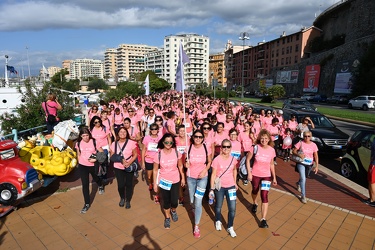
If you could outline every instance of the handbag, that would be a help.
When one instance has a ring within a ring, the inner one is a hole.
[[[233,161],[234,158],[233,155],[231,161],[229,165],[226,169],[220,176],[215,178],[214,183],[214,189],[217,189],[215,190],[220,191],[221,187],[221,178],[230,167]]]
[[[303,161],[303,160],[300,156],[299,158],[299,154],[302,154],[303,153],[302,146],[302,141],[301,144],[299,151],[298,149],[298,155],[292,154],[290,159],[295,162],[298,163],[304,162]]]
[[[117,153],[117,148],[118,142],[116,142],[115,147],[115,153],[110,157],[110,161],[113,162],[118,162],[122,163],[122,161],[124,158],[122,154],[122,152],[124,149],[128,141],[127,139],[126,141],[121,149],[120,153]]]

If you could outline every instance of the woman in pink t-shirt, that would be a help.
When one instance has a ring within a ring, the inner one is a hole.
[[[201,126],[201,130],[203,133],[204,137],[204,141],[203,143],[209,148],[210,148],[211,152],[211,156],[213,159],[213,154],[215,150],[214,140],[213,138],[213,134],[214,134],[212,130],[211,124],[207,122],[203,122]]]
[[[238,140],[238,131],[234,128],[233,128],[229,130],[229,133],[230,141],[232,145],[231,152],[231,156],[233,156],[239,161],[241,158],[243,154],[242,146],[240,142]]]
[[[120,154],[123,156],[121,162],[113,162],[114,171],[117,181],[118,187],[118,191],[120,198],[119,206],[123,208],[124,204],[126,209],[130,209],[131,205],[130,204],[133,194],[133,184],[134,172],[129,172],[124,169],[128,168],[137,158],[137,143],[130,139],[129,133],[127,131],[125,127],[120,127],[116,135],[117,140],[113,142],[110,148],[110,155],[113,156],[113,154]]]
[[[231,237],[236,237],[236,234],[233,228],[234,219],[236,210],[236,191],[238,188],[236,183],[237,171],[236,164],[237,166],[237,161],[231,154],[231,143],[228,139],[224,139],[221,143],[221,153],[213,160],[212,165],[212,172],[210,184],[211,188],[210,195],[214,192],[216,201],[215,208],[215,226],[216,230],[220,231],[222,223],[221,222],[221,211],[224,199],[224,195],[226,197],[228,209],[228,217],[227,230]],[[221,187],[219,190],[215,189],[215,178],[219,178],[221,183]]]
[[[55,126],[59,123],[60,119],[57,116],[57,110],[62,110],[62,107],[57,100],[57,98],[55,94],[49,93],[47,99],[47,101],[42,103],[42,108],[44,109],[45,113],[45,117],[47,128],[48,134],[51,134]],[[48,121],[48,115],[55,117],[55,121]]]
[[[300,177],[298,182],[296,183],[298,192],[301,192],[301,203],[307,204],[305,184],[306,186],[306,176],[310,176],[309,175],[312,169],[316,175],[318,171],[319,162],[318,153],[318,149],[317,145],[313,142],[311,140],[312,135],[311,131],[305,131],[303,134],[303,140],[294,145],[293,152],[294,155],[298,155],[303,161],[299,163],[296,163],[296,167],[298,170]],[[315,167],[313,167],[315,163]]]
[[[201,130],[195,130],[190,140],[190,146],[186,149],[187,157],[186,161],[187,175],[187,179],[190,201],[191,206],[193,207],[195,224],[193,233],[194,237],[199,238],[200,236],[200,232],[199,225],[202,213],[202,200],[207,186],[208,176],[208,171],[211,165],[211,150],[203,142],[204,136]]]
[[[141,156],[142,162],[142,169],[147,171],[147,182],[149,186],[149,191],[153,193],[153,163],[155,155],[159,152],[159,150],[157,146],[161,136],[158,135],[159,127],[156,123],[152,123],[149,128],[150,134],[145,136],[142,143],[142,152],[141,150],[142,158]],[[159,201],[157,194],[155,194],[157,193],[153,194],[154,200],[154,201],[158,205]]]
[[[173,135],[167,132],[158,142],[158,148],[161,150],[154,157],[153,175],[154,181],[154,191],[158,193],[158,189],[160,186],[160,193],[162,197],[163,201],[163,207],[165,216],[164,225],[165,230],[170,228],[170,221],[171,217],[174,222],[178,221],[178,216],[176,210],[178,204],[179,186],[185,187],[185,178],[181,158],[181,154],[177,151],[176,147],[176,143]]]
[[[250,122],[245,122],[244,125],[244,130],[242,131],[240,131],[238,139],[241,142],[244,153],[245,154],[247,154],[251,149],[255,140],[255,138],[253,132],[251,131],[252,125]]]
[[[91,134],[89,129],[87,127],[83,127],[80,131],[76,146],[75,147],[77,151],[78,159],[78,167],[82,184],[82,190],[85,204],[80,213],[86,213],[90,207],[90,195],[89,186],[90,182],[89,179],[89,175],[91,175],[93,180],[98,184],[99,188],[99,194],[104,194],[104,187],[100,178],[96,175],[94,166],[96,161],[97,161],[95,157],[91,157],[94,153],[95,155],[97,151],[103,152],[103,150],[99,147],[97,143],[94,143],[94,139]]]
[[[224,139],[229,139],[228,133],[225,133],[224,130],[224,123],[220,122],[218,122],[217,125],[217,130],[214,134],[213,139],[214,137],[215,149],[215,156],[219,155],[220,153],[221,144]]]
[[[277,156],[273,147],[274,145],[270,133],[266,130],[261,130],[258,136],[257,141],[256,150],[254,158],[254,163],[251,170],[250,161],[253,157],[254,151],[250,151],[247,156],[246,163],[248,175],[248,179],[252,184],[252,194],[251,194],[253,202],[252,209],[252,213],[256,214],[258,205],[256,200],[260,189],[262,205],[261,208],[261,213],[260,228],[268,228],[266,217],[268,209],[268,193],[270,189],[271,181],[275,185],[277,185],[274,162],[273,158]]]

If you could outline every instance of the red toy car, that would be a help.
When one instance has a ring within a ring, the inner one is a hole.
[[[22,161],[19,156],[18,153],[17,143],[11,140],[4,140],[0,142],[0,204],[7,206],[14,205],[16,201],[28,195],[41,187],[43,183],[42,175],[37,172],[30,164]]]

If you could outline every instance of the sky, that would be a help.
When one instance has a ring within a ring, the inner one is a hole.
[[[303,27],[312,26],[315,16],[340,0],[271,0],[267,1],[251,0],[107,0],[0,0],[0,65],[5,65],[5,55],[9,56],[9,65],[14,66],[16,70],[27,77],[29,65],[31,75],[37,75],[42,67],[56,66],[61,67],[62,60],[87,58],[104,60],[104,53],[107,48],[116,48],[121,44],[143,44],[162,47],[164,36],[191,33],[208,36],[210,40],[210,54],[223,52],[228,39],[235,45],[243,45],[239,37],[241,32],[249,32],[250,40],[246,41],[246,45],[255,45],[259,42],[272,40],[277,38],[285,31],[287,35],[297,32]],[[4,72],[0,69],[0,77],[4,77]]]

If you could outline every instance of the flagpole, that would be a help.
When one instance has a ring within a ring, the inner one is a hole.
[[[8,55],[5,55],[5,83],[7,88],[9,86],[8,71],[7,73],[8,69]]]

